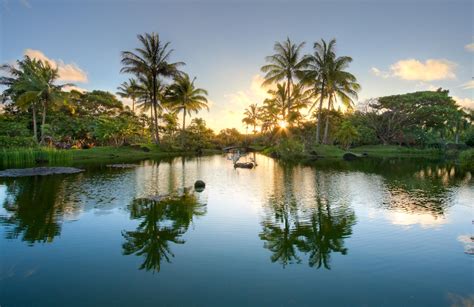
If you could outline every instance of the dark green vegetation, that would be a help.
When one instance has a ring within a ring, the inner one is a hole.
[[[129,80],[119,85],[117,95],[131,101],[131,108],[123,104],[114,94],[99,90],[87,92],[64,91],[73,84],[59,84],[58,70],[46,62],[26,57],[12,65],[2,64],[0,82],[5,88],[2,93],[2,112],[0,116],[0,161],[2,165],[28,165],[34,162],[56,162],[64,160],[122,159],[140,159],[163,155],[202,153],[208,150],[216,150],[229,146],[251,146],[283,159],[312,159],[324,157],[342,157],[346,151],[377,156],[411,156],[415,155],[455,157],[459,151],[474,145],[473,110],[462,110],[449,95],[448,90],[427,91],[375,98],[358,104],[358,108],[354,111],[354,103],[361,87],[355,76],[348,71],[352,57],[336,55],[336,40],[314,42],[312,54],[303,54],[304,43],[296,44],[289,39],[275,44],[274,54],[266,58],[267,64],[261,68],[266,78],[262,85],[268,89],[268,97],[259,105],[253,102],[244,112],[243,124],[253,132],[245,135],[234,129],[223,129],[217,134],[200,118],[194,118],[187,123],[188,118],[204,109],[209,109],[206,90],[195,86],[196,80],[181,70],[185,63],[172,61],[172,50],[169,43],[161,41],[157,33],[138,35],[139,47],[131,51],[122,51],[122,72],[130,75]],[[470,165],[471,154],[463,154],[463,165]],[[75,149],[72,154],[59,151]]]

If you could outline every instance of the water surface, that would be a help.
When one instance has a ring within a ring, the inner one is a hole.
[[[0,306],[85,306],[89,305],[240,306],[324,305],[337,306],[394,306],[409,305],[444,306],[473,300],[474,264],[472,233],[474,186],[470,174],[447,162],[430,162],[422,160],[401,160],[323,161],[307,166],[286,164],[258,155],[256,169],[234,169],[225,156],[215,156],[141,162],[135,169],[111,169],[100,165],[90,166],[81,174],[9,179],[0,179]],[[191,187],[198,178],[208,184],[202,193],[195,192]],[[147,196],[170,195],[161,202],[149,201]]]

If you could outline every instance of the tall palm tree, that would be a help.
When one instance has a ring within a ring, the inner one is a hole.
[[[338,98],[347,109],[351,109],[353,105],[353,100],[358,97],[357,93],[360,89],[360,86],[357,82],[356,77],[352,74],[344,70],[352,61],[352,57],[342,56],[333,59],[329,65],[327,73],[326,85],[326,90],[328,98],[328,112],[332,107],[337,98]],[[328,143],[329,117],[330,112],[326,117],[323,140],[324,145]]]
[[[335,48],[336,40],[332,39],[328,44],[323,38],[320,42],[314,43],[314,54],[310,56],[307,65],[307,69],[305,72],[304,80],[313,86],[314,95],[319,97],[319,104],[317,120],[316,140],[316,144],[319,144],[320,140],[321,120],[323,101],[327,96],[327,85],[328,73],[331,64],[335,57]],[[312,110],[317,102],[311,107]]]
[[[257,104],[250,104],[249,107],[244,110],[244,113],[245,117],[241,120],[248,125],[252,125],[253,127],[253,131],[254,135],[257,132],[256,129],[257,124],[260,116],[259,111]]]
[[[132,112],[135,113],[135,104],[137,97],[138,91],[138,87],[137,82],[135,79],[131,78],[129,80],[122,83],[117,89],[118,89],[117,93],[120,97],[124,98],[128,98],[132,100]]]
[[[149,79],[151,83],[151,91],[150,95],[154,119],[155,117],[155,142],[159,143],[158,117],[157,112],[160,103],[159,98],[159,94],[157,90],[160,77],[172,77],[179,74],[178,69],[179,66],[184,65],[182,62],[170,63],[170,57],[173,50],[169,48],[169,42],[163,43],[160,39],[158,34],[155,33],[147,34],[137,36],[142,46],[139,48],[135,48],[134,52],[128,51],[122,51],[122,61],[123,66],[120,72],[127,73],[131,73],[137,76],[143,76]]]
[[[263,85],[269,85],[286,79],[286,105],[287,109],[291,109],[291,101],[290,99],[292,86],[295,79],[301,79],[304,75],[309,59],[307,56],[302,56],[301,53],[305,43],[295,44],[288,38],[283,42],[276,42],[274,46],[275,54],[267,57],[266,56],[266,61],[270,64],[264,65],[261,69],[262,72],[266,73]]]
[[[186,121],[186,115],[191,116],[192,112],[196,113],[205,108],[209,110],[207,97],[208,93],[206,90],[200,88],[196,88],[194,84],[195,78],[191,81],[189,75],[183,72],[181,75],[175,77],[174,83],[169,86],[167,96],[171,109],[179,112],[183,111],[183,118],[182,131],[184,136]]]

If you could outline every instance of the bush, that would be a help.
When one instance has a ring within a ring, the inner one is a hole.
[[[288,160],[302,158],[304,155],[304,146],[302,143],[295,139],[283,139],[279,144],[275,146],[275,148],[274,152],[280,157],[284,159],[290,159]]]
[[[460,155],[459,154],[459,159],[461,167],[465,168],[465,169],[473,171],[474,169],[474,149],[470,149],[468,150],[462,151]]]
[[[33,138],[32,136],[24,137],[16,137],[4,136],[0,136],[0,148],[5,148],[26,147],[33,147],[37,146],[37,144]]]

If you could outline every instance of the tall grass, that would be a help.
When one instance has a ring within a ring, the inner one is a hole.
[[[65,150],[59,150],[48,148],[20,148],[16,149],[4,149],[0,150],[0,167],[4,168],[11,167],[18,167],[33,166],[38,164],[59,165],[66,165],[72,162],[72,152]]]

